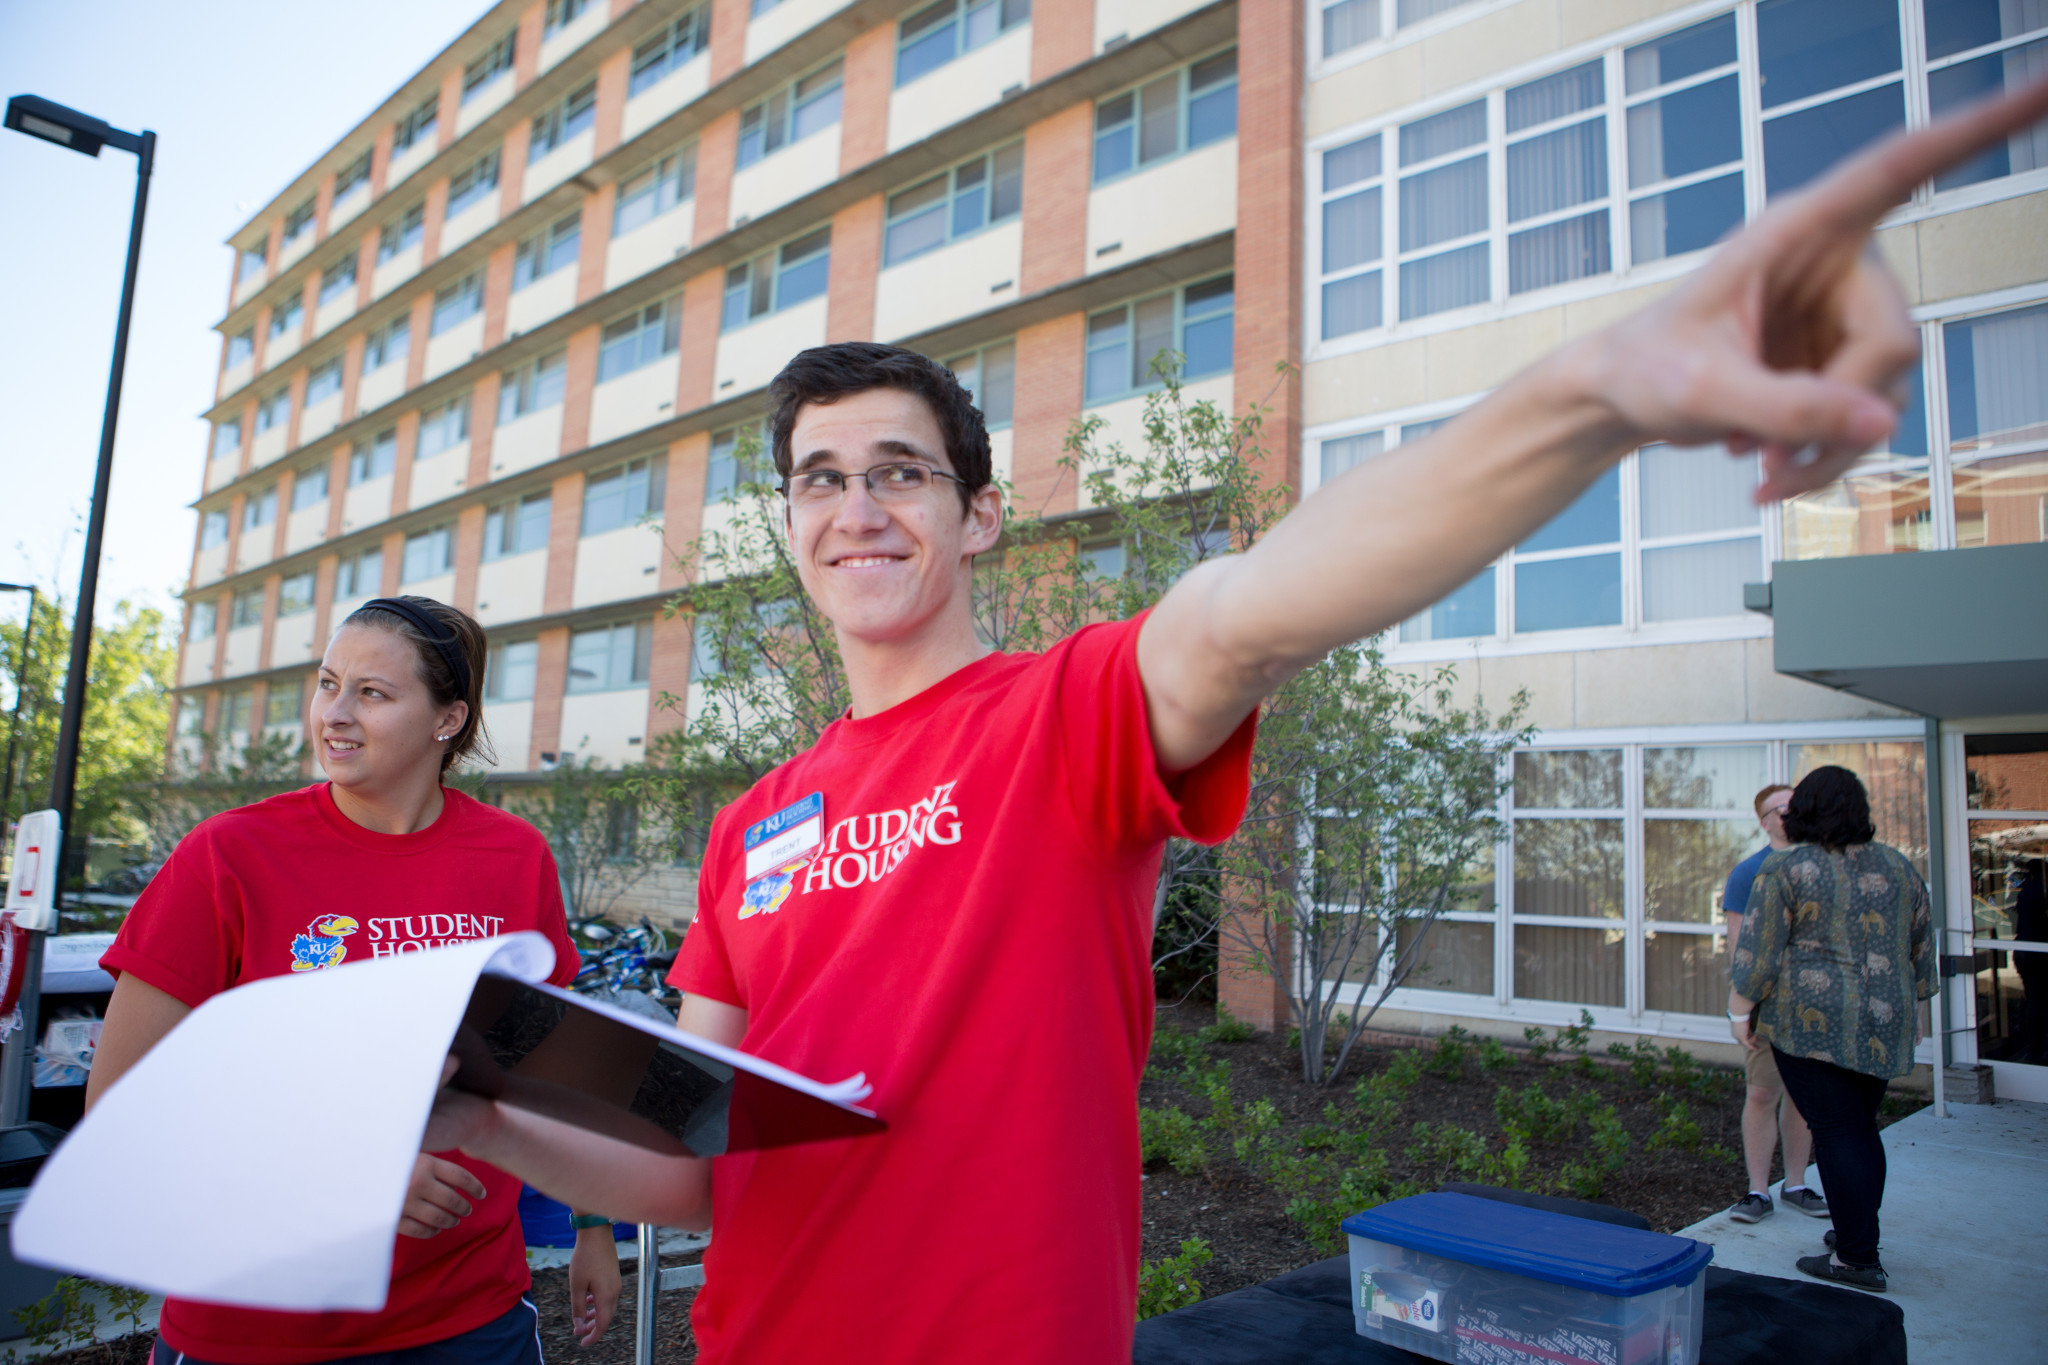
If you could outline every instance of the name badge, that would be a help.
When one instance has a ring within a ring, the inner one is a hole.
[[[823,843],[823,800],[821,792],[816,792],[748,827],[744,834],[745,864],[744,879],[750,882],[767,873],[804,857]]]

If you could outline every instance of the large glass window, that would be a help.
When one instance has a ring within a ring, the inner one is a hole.
[[[501,375],[497,422],[505,424],[537,411],[560,404],[563,400],[566,386],[566,351],[556,351]]]
[[[483,278],[480,269],[437,291],[430,328],[430,336],[437,336],[481,314],[483,307]]]
[[[395,430],[385,430],[367,441],[358,441],[351,451],[347,483],[352,487],[372,479],[391,476],[395,471],[396,437]]]
[[[300,723],[300,695],[298,686],[290,680],[280,680],[271,683],[267,689],[265,709],[265,723],[267,727],[293,727]]]
[[[1901,29],[1897,0],[1761,0],[1756,9],[1766,188],[1772,196],[1800,187],[1846,155],[1905,123]]]
[[[439,97],[437,93],[429,96],[409,114],[394,123],[393,144],[394,157],[407,151],[416,143],[424,141],[431,143],[437,127]]]
[[[1727,15],[1627,49],[1623,56],[1628,102],[1626,114],[1631,257],[1637,265],[1707,247],[1743,221],[1745,209],[1737,42],[1734,16]]]
[[[241,425],[239,420],[229,420],[214,426],[210,449],[210,459],[222,459],[236,454],[239,450],[241,442]]]
[[[1005,31],[1030,21],[1030,0],[940,0],[904,18],[899,29],[894,84],[902,86],[992,40]]]
[[[1615,749],[1521,752],[1514,759],[1512,882],[1515,965],[1513,991],[1520,998],[1616,1006],[1625,1004],[1626,849],[1622,751]]]
[[[1321,56],[1328,58],[1461,6],[1476,2],[1472,0],[1328,0],[1321,6],[1320,41]]]
[[[543,42],[573,22],[589,8],[590,0],[548,0],[544,13]]]
[[[329,492],[329,468],[327,464],[322,463],[307,466],[297,471],[294,478],[290,510],[296,512],[317,506],[327,500]]]
[[[401,564],[400,584],[411,584],[432,578],[453,571],[453,540],[452,527],[443,525],[409,536],[405,542]]]
[[[316,200],[311,197],[289,212],[284,221],[282,236],[283,243],[288,246],[314,226],[316,214]]]
[[[884,242],[884,266],[898,264],[1021,213],[1024,144],[1018,142],[971,160],[889,197]]]
[[[349,601],[378,595],[381,591],[383,564],[381,548],[372,547],[342,558],[338,564],[335,593],[335,601]]]
[[[368,375],[389,363],[403,361],[409,353],[410,329],[410,318],[400,317],[368,335],[363,358],[363,374]]]
[[[682,304],[680,295],[645,306],[607,324],[601,333],[597,382],[602,383],[642,367],[676,351],[679,344]]]
[[[1603,64],[1596,59],[1534,82],[1510,88],[1505,96],[1509,294],[1517,294],[1610,270],[1606,96]]]
[[[614,207],[613,237],[622,236],[693,198],[696,163],[696,147],[694,143],[679,152],[662,157],[651,166],[621,182]]]
[[[751,428],[731,428],[715,432],[711,439],[707,467],[705,502],[708,506],[732,500],[743,486],[750,484],[773,484],[776,480],[766,442],[765,423],[754,423]],[[743,430],[750,435],[751,456],[742,459],[741,440]]]
[[[280,585],[278,615],[282,617],[300,614],[311,610],[314,604],[315,577],[311,570],[283,578]]]
[[[420,423],[416,459],[423,461],[434,457],[466,441],[470,430],[470,394],[464,394],[424,413]]]
[[[222,708],[227,732],[232,734],[245,733],[251,729],[254,713],[252,689],[242,688],[227,694]]]
[[[450,178],[445,217],[452,218],[497,189],[499,181],[499,152],[494,150]]]
[[[650,673],[653,621],[643,620],[572,633],[567,691],[574,693],[619,689],[646,684]]]
[[[1090,315],[1087,334],[1086,401],[1096,403],[1147,390],[1159,384],[1155,366],[1162,352],[1177,351],[1182,356],[1181,377],[1190,380],[1229,371],[1233,361],[1234,277],[1225,276]]]
[[[534,698],[538,659],[538,640],[512,642],[492,642],[487,653],[484,692],[486,701],[508,702],[525,701]]]
[[[568,215],[541,232],[522,242],[516,250],[512,282],[512,292],[517,292],[560,269],[575,265],[579,259],[581,215],[579,211]]]
[[[381,229],[377,257],[380,265],[409,249],[419,245],[423,239],[424,217],[424,203],[418,203],[405,210]]]
[[[251,361],[253,357],[253,329],[245,328],[227,338],[225,349],[224,368],[231,370]]]
[[[188,639],[194,641],[213,638],[216,632],[218,609],[217,601],[209,599],[192,603]]]
[[[1721,446],[1684,448],[1661,444],[1639,451],[1637,460],[1642,619],[1647,622],[1738,616],[1743,612],[1743,584],[1762,579],[1761,522],[1753,499],[1759,473],[1755,459],[1732,459]]]
[[[248,494],[244,504],[243,530],[245,534],[273,524],[276,520],[279,500],[277,484],[272,484],[259,491]]]
[[[244,589],[232,595],[230,607],[230,629],[237,629],[258,626],[262,623],[264,593],[261,587]]]
[[[313,368],[309,373],[303,402],[308,407],[340,395],[342,387],[342,359],[338,356]]]
[[[262,245],[253,247],[243,248],[238,251],[236,271],[236,281],[238,285],[262,274],[267,266],[266,248]]]
[[[461,100],[465,103],[501,77],[509,76],[513,70],[517,28],[513,28],[465,67]]]
[[[1013,342],[1004,342],[946,360],[945,364],[982,412],[986,429],[993,431],[1008,427],[1013,421],[1015,372],[1015,346]]]
[[[1096,107],[1093,180],[1099,184],[1178,154],[1236,134],[1237,84],[1236,52],[1234,48],[1155,79],[1138,88],[1101,101]]]
[[[282,427],[290,416],[290,393],[288,388],[279,388],[259,401],[256,409],[255,430],[260,435],[274,428]]]
[[[2048,541],[2048,304],[1950,322],[1943,327],[1950,462],[1952,466],[1955,540],[1958,548]]]
[[[534,118],[531,125],[528,164],[536,161],[593,126],[595,107],[595,80],[576,88],[562,100]]]
[[[825,294],[829,280],[830,228],[826,226],[726,271],[722,330],[731,330],[755,319]]]
[[[634,460],[591,476],[585,481],[581,528],[582,536],[592,536],[632,524],[649,515],[660,515],[665,497],[665,457]]]
[[[635,47],[629,80],[628,98],[637,95],[709,49],[711,12],[710,4],[701,4],[691,9],[658,34]]]
[[[548,542],[552,508],[551,495],[543,492],[489,509],[486,515],[482,552],[482,561],[487,562],[544,549]]]
[[[2048,10],[2038,4],[1999,0],[1923,0],[1930,114],[1936,118],[1969,101],[2020,85],[2048,66]],[[1945,190],[2048,166],[2048,130],[2038,124],[2011,136],[1936,179],[1936,189]]]
[[[371,149],[366,147],[358,156],[338,169],[332,199],[337,204],[357,191],[368,188],[371,168]]]
[[[268,329],[270,341],[275,342],[300,330],[304,315],[303,302],[299,295],[293,294],[278,302],[273,308]]]
[[[318,297],[319,305],[322,309],[336,300],[354,292],[357,281],[357,255],[352,252],[323,270]]]
[[[773,93],[769,98],[743,110],[736,156],[736,166],[742,170],[781,148],[838,123],[841,115],[843,62],[837,58],[823,68]]]

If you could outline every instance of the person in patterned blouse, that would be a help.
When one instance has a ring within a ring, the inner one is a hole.
[[[1906,856],[1875,839],[1866,792],[1855,773],[1827,765],[1797,784],[1783,822],[1793,846],[1764,860],[1733,955],[1728,1013],[1734,1038],[1746,1048],[1771,1047],[1788,1094],[1808,1121],[1834,1225],[1827,1238],[1833,1254],[1798,1258],[1797,1268],[1817,1278],[1883,1293],[1888,1280],[1878,1256],[1879,1212],[1885,1180],[1885,1155],[1874,1119],[1890,1079],[1909,1074],[1920,1035],[1918,1002],[1935,995],[1936,953],[1926,884]]]

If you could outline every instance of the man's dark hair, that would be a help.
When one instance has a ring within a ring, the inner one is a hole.
[[[771,382],[768,392],[776,404],[769,427],[772,458],[777,473],[786,481],[793,469],[792,437],[797,414],[804,404],[830,404],[848,396],[875,389],[895,389],[921,397],[934,416],[942,436],[965,513],[974,492],[991,484],[993,473],[990,445],[983,416],[950,370],[923,355],[907,349],[870,342],[844,342],[806,349],[793,358]]]
[[[1876,837],[1865,788],[1856,775],[1846,768],[1832,765],[1816,768],[1796,785],[1783,820],[1786,836],[1795,842],[1817,844],[1831,850],[1871,842]]]

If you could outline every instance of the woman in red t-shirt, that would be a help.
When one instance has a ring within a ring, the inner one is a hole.
[[[215,816],[184,838],[137,902],[102,964],[118,976],[86,1093],[88,1108],[187,1014],[213,995],[247,981],[520,930],[540,930],[556,945],[558,985],[576,972],[553,858],[533,825],[442,785],[449,767],[485,747],[480,710],[486,634],[468,615],[429,598],[379,598],[354,611],[328,643],[308,721],[311,740],[326,782]],[[164,1307],[154,1359],[161,1365],[309,1365],[371,1354],[400,1363],[415,1351],[475,1365],[538,1365],[540,1358],[517,1206],[520,1182],[500,1170],[452,1152],[420,1155],[403,1205],[387,1306],[379,1313],[284,1313],[171,1300]],[[574,1325],[586,1345],[602,1335],[616,1307],[621,1282],[609,1223],[579,1230],[570,1272]],[[290,1217],[287,1209],[252,1211],[248,1235],[262,1237],[264,1217]],[[339,1151],[331,1168],[308,1178],[348,1179],[348,1154]]]

